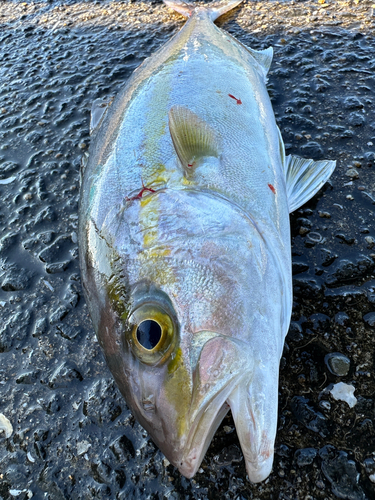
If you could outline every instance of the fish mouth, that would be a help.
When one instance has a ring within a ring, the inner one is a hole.
[[[238,437],[245,461],[246,469],[249,479],[253,483],[257,483],[266,479],[272,471],[274,452],[274,443],[277,419],[277,412],[273,419],[274,432],[270,429],[264,428],[261,422],[257,421],[260,415],[255,416],[244,400],[243,387],[247,387],[246,380],[250,373],[240,378],[235,377],[221,393],[199,412],[190,430],[181,460],[175,464],[181,474],[190,479],[196,474],[202,462],[206,452],[216,432],[227,412],[231,409]]]
[[[272,469],[277,421],[278,373],[278,363],[272,363],[275,369],[254,359],[254,355],[242,341],[224,336],[217,336],[205,343],[199,358],[195,372],[196,376],[191,407],[190,426],[180,457],[174,464],[185,477],[192,478],[198,470],[214,435],[227,412],[231,409],[238,437],[244,457],[247,471],[250,481],[255,483],[266,479]],[[216,373],[218,367],[222,367],[222,372],[213,380],[212,373]]]
[[[192,344],[191,359],[194,366],[194,389],[192,397],[189,419],[191,423],[184,445],[181,458],[176,465],[181,473],[188,478],[193,477],[199,468],[213,437],[223,419],[229,410],[230,406],[228,401],[235,388],[251,378],[252,364],[251,357],[243,353],[248,350],[243,342],[223,335],[207,331],[202,331],[194,335],[194,340]]]
[[[230,408],[228,401],[228,397],[238,380],[235,376],[222,391],[200,410],[193,423],[190,429],[181,461],[176,465],[182,475],[188,478],[192,478],[198,470],[202,462],[206,452],[217,430]]]

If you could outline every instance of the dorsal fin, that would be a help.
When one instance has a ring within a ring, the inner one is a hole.
[[[187,108],[175,105],[169,110],[169,128],[175,150],[185,173],[188,177],[192,175],[197,167],[201,164],[204,158],[212,157],[219,158],[220,154],[220,149],[218,140],[214,131],[207,123]]]
[[[273,56],[273,48],[269,47],[266,49],[260,50],[256,50],[249,47],[243,43],[238,40],[233,36],[229,33],[226,33],[226,35],[234,40],[238,44],[243,46],[247,50],[260,66],[263,73],[264,77],[266,77],[272,62]]]
[[[80,168],[80,184],[81,186],[83,182],[83,178],[86,167],[88,163],[89,158],[89,154],[86,150],[83,155],[81,159]]]
[[[284,169],[285,174],[289,208],[290,213],[297,209],[314,196],[330,177],[336,165],[336,161],[329,160],[315,161],[311,159],[305,159],[290,155],[285,158]]]
[[[248,47],[246,47],[250,53],[259,64],[262,68],[264,71],[264,75],[266,76],[268,72],[272,62],[273,54],[273,48],[271,47],[266,48],[268,49],[260,50],[260,51],[252,49]]]

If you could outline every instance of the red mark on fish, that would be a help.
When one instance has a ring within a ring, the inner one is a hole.
[[[276,191],[273,185],[269,183],[268,182],[268,186],[275,195],[276,193]]]
[[[231,94],[228,94],[229,97],[235,100],[236,100],[236,104],[239,105],[243,104],[242,103],[242,101],[241,100],[236,98],[236,97]]]
[[[142,188],[140,192],[136,195],[130,198],[126,197],[126,200],[129,201],[135,200],[137,199],[141,199],[144,193],[144,192],[148,192],[155,193],[155,190],[149,187],[144,186],[143,180],[142,182]]]

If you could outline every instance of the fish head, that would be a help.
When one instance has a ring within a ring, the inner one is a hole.
[[[172,464],[176,466],[185,477],[193,477],[200,465],[213,436],[229,408],[228,398],[244,377],[251,377],[251,357],[243,352],[246,348],[243,342],[215,332],[204,330],[192,332],[190,328],[178,322],[178,315],[169,297],[158,289],[142,285],[135,294],[134,309],[128,318],[128,328],[122,333],[122,350],[124,362],[124,371],[118,384],[137,419],[149,433],[154,441]]]
[[[277,414],[278,357],[272,358],[273,346],[268,346],[268,360],[263,359],[264,334],[255,330],[260,309],[264,306],[260,287],[266,267],[264,243],[258,230],[242,211],[220,196],[188,190],[175,192],[167,191],[150,195],[108,215],[101,237],[114,255],[98,286],[98,272],[94,278],[100,299],[88,301],[96,304],[95,309],[91,306],[92,317],[97,319],[97,334],[108,364],[121,391],[136,417],[171,463],[186,477],[192,477],[197,471],[214,434],[225,415],[231,407],[250,478],[253,482],[263,480],[271,471]]]

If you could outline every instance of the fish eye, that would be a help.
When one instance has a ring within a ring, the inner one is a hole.
[[[151,350],[157,346],[162,336],[162,331],[160,325],[156,321],[152,320],[145,320],[138,325],[137,330],[137,339],[140,344],[146,349]]]
[[[172,316],[160,305],[152,304],[143,304],[132,312],[129,318],[130,328],[126,335],[134,355],[142,362],[151,365],[156,365],[164,362],[169,356],[175,347],[177,340],[177,329],[176,322]]]

